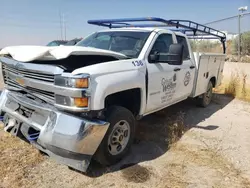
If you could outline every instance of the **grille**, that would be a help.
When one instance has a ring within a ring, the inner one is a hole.
[[[24,77],[33,79],[37,80],[42,81],[53,83],[54,81],[54,76],[53,74],[49,74],[39,73],[31,71],[24,70],[20,70],[7,66],[3,64],[2,66],[3,72],[6,72],[7,71],[17,75],[20,74],[22,74]]]
[[[54,100],[54,93],[49,91],[42,90],[35,88],[26,86],[24,87],[19,84],[14,80],[6,74],[7,72],[17,75],[21,74],[24,78],[28,78],[31,79],[45,82],[50,83],[54,83],[54,76],[55,75],[51,74],[40,73],[28,70],[19,70],[9,66],[2,64],[2,69],[4,81],[4,83],[10,86],[15,88],[20,89],[28,90],[30,93],[35,94],[40,94],[38,95],[53,100]]]

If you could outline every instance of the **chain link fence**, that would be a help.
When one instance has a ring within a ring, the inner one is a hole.
[[[239,18],[237,16],[226,19],[220,20],[206,24],[206,25],[211,27],[222,31],[226,33],[227,39],[226,45],[227,49],[226,51],[227,57],[230,61],[238,61],[238,47],[239,43],[238,40]],[[241,33],[240,37],[241,41],[240,48],[241,53],[240,56],[241,56],[240,61],[242,62],[246,62],[250,63],[250,14],[245,14],[247,15],[241,16],[240,23],[240,27]],[[193,40],[191,41],[191,45],[194,51],[207,52],[222,53],[222,45],[220,41],[218,40],[207,40],[203,39],[205,40]]]

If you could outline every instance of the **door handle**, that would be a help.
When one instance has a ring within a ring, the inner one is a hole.
[[[179,68],[174,68],[175,73],[176,72],[182,70]]]
[[[196,67],[193,65],[189,67],[191,68],[189,69],[194,69]]]

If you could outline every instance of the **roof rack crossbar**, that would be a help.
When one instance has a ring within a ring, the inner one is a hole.
[[[195,40],[194,39],[198,40],[211,39],[215,39],[213,40],[217,39],[220,40],[218,38],[212,37],[208,37],[204,38],[204,37],[190,38],[189,37],[187,38],[191,39]]]

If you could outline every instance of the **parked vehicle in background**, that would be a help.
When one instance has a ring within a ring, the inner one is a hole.
[[[5,56],[0,58],[5,86],[0,99],[0,110],[4,120],[4,129],[12,134],[27,140],[37,148],[55,159],[59,162],[81,171],[86,171],[92,158],[104,165],[111,165],[122,159],[128,152],[135,136],[136,121],[147,115],[189,98],[196,98],[200,106],[205,107],[210,104],[212,97],[212,89],[220,84],[225,60],[225,34],[209,27],[188,20],[167,20],[159,18],[136,18],[130,19],[91,20],[87,23],[108,27],[112,29],[96,32],[79,42],[74,46],[63,46],[52,48],[41,46],[26,46],[6,47],[0,53]],[[192,52],[189,39],[207,36],[221,40],[224,54]],[[154,24],[130,24],[130,22],[148,21],[160,22],[157,28]]]
[[[47,46],[62,46],[60,45],[67,46],[73,46],[78,43],[78,42],[82,40],[82,38],[74,38],[76,39],[68,40],[55,40],[48,43]]]
[[[63,45],[69,46],[73,46],[77,44],[78,42],[82,40],[82,38],[77,38],[70,40],[65,44]]]
[[[55,40],[50,42],[45,46],[57,46],[64,45],[69,41],[63,40]]]

